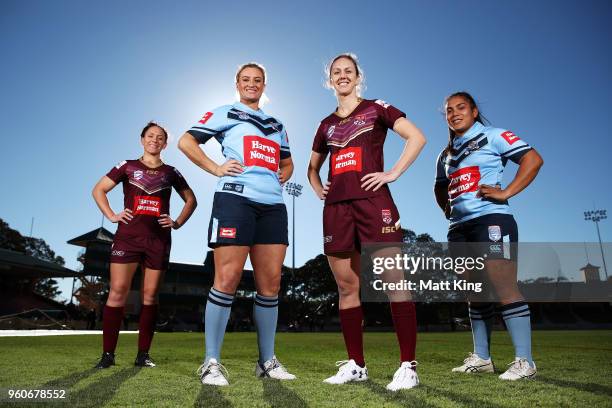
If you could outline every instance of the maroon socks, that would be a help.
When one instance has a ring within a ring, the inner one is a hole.
[[[147,352],[149,351],[154,334],[156,319],[157,305],[141,305],[141,309],[139,323],[139,327],[138,348],[139,352]]]
[[[120,327],[123,319],[124,307],[112,307],[105,304],[103,312],[103,351],[106,352],[114,353],[117,343]]]
[[[339,311],[341,327],[349,359],[353,359],[359,366],[364,367],[365,365],[363,353],[363,329],[362,324],[363,318],[363,314],[361,306],[347,309],[340,309]]]
[[[399,344],[401,357],[401,362],[411,361],[415,360],[417,329],[416,313],[414,303],[406,301],[407,302],[391,302],[391,312],[394,325]]]

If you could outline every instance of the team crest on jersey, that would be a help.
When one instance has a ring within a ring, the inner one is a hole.
[[[391,210],[389,209],[382,209],[381,212],[382,219],[384,223],[388,224],[388,225],[392,223],[392,219]]]
[[[136,170],[133,175],[135,180],[139,180],[142,179],[144,174],[142,170]]]
[[[245,112],[240,111],[238,115],[239,119],[243,120],[247,120],[251,117]]]
[[[488,235],[490,240],[496,242],[500,240],[502,236],[500,226],[494,225],[488,227]]]
[[[366,121],[366,115],[356,115],[353,124],[356,126],[361,126],[365,125]]]
[[[467,149],[470,153],[471,152],[479,149],[479,143],[476,141],[472,141],[468,144]]]
[[[381,106],[386,109],[387,108],[391,105],[382,100],[378,99],[379,100],[375,100],[375,103],[380,105]]]
[[[331,138],[335,130],[335,125],[333,125],[329,127],[327,131],[327,137],[330,138]]]
[[[521,139],[511,131],[506,131],[501,134],[501,135],[506,141],[509,145],[511,145],[517,141]]]

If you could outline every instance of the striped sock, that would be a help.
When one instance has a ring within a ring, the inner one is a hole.
[[[278,315],[278,296],[263,296],[257,293],[254,300],[253,312],[253,316],[256,324],[259,353],[259,363],[262,364],[271,359],[274,355],[274,346]]]
[[[493,322],[495,312],[493,303],[470,303],[469,308],[469,313],[473,335],[474,351],[479,357],[486,360],[490,359],[490,341]]]
[[[205,313],[205,335],[206,351],[205,362],[214,357],[218,361],[220,361],[220,353],[222,344],[228,321],[230,316],[232,303],[235,295],[221,292],[211,287],[208,296]]]
[[[515,350],[515,356],[526,359],[533,368],[533,363],[531,351],[531,333],[530,312],[528,303],[521,301],[501,306],[499,309],[512,340]]]

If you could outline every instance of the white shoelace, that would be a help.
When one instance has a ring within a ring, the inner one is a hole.
[[[400,378],[405,378],[406,376],[413,375],[411,374],[415,372],[412,369],[418,365],[418,362],[415,360],[409,362],[410,366],[403,366],[403,363],[401,369],[401,370],[396,371],[395,375],[394,373],[393,381]]]
[[[525,364],[529,367],[529,364],[526,359],[518,359],[506,365],[511,367],[507,370],[514,374],[521,375],[521,372],[523,368],[523,364]]]
[[[477,362],[480,358],[477,354],[470,352],[467,358],[463,360],[465,364],[471,363],[470,364]]]
[[[197,369],[196,373],[201,378],[208,372],[215,377],[222,375],[227,379],[229,378],[228,372],[222,364],[218,363],[204,363]]]

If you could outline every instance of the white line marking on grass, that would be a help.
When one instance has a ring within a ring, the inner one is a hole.
[[[99,330],[49,330],[36,329],[32,330],[0,330],[0,337],[27,337],[50,336],[73,335],[101,335],[103,331]],[[137,334],[139,331],[120,331],[120,333],[125,334]]]

